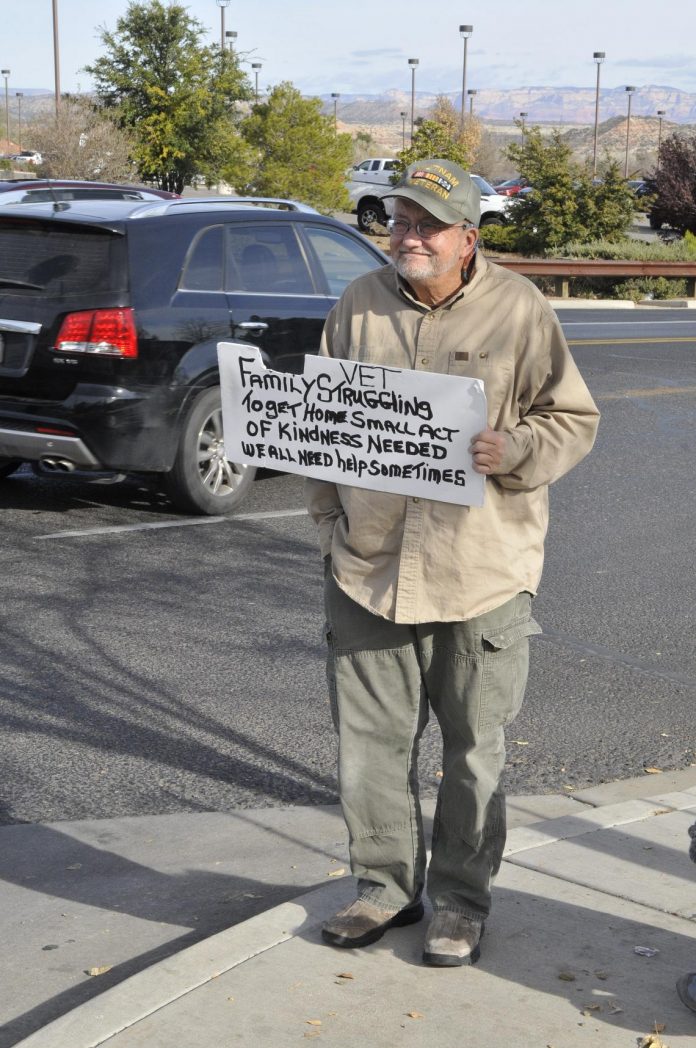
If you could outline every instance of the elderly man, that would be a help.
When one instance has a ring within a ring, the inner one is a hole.
[[[395,200],[389,235],[393,264],[352,282],[327,319],[321,352],[330,357],[483,379],[489,426],[472,440],[473,469],[488,476],[484,507],[474,508],[311,480],[307,482],[308,507],[318,527],[325,568],[329,690],[339,741],[339,793],[350,839],[351,868],[358,881],[357,899],[324,924],[323,939],[338,947],[361,947],[377,941],[388,928],[414,923],[422,918],[426,855],[418,797],[417,748],[432,707],[443,733],[443,773],[436,810],[427,887],[434,914],[425,938],[424,962],[438,967],[475,963],[505,840],[504,729],[520,710],[527,677],[529,636],[541,631],[531,616],[531,603],[540,579],[547,522],[547,487],[589,453],[599,415],[569,352],[555,314],[530,282],[490,263],[477,252],[480,194],[470,176],[450,161],[435,159],[412,164],[390,194]]]

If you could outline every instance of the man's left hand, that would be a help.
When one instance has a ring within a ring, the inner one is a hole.
[[[473,437],[471,448],[473,460],[473,467],[476,472],[482,474],[491,474],[497,472],[503,461],[508,445],[508,435],[503,432],[497,432],[490,427]]]

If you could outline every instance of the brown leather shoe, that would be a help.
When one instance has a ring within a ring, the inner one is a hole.
[[[419,901],[395,913],[382,910],[366,901],[358,899],[341,910],[326,922],[322,929],[322,937],[329,944],[344,948],[355,948],[369,945],[379,940],[389,928],[408,925],[420,921],[424,914],[423,904]]]
[[[483,922],[472,919],[453,911],[436,911],[432,919],[427,932],[423,957],[424,964],[445,967],[467,965],[476,963],[480,956],[480,943],[484,930]]]

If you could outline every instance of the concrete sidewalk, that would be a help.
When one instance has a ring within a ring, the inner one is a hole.
[[[253,905],[267,904],[291,867],[297,872],[297,892],[303,882],[322,885],[187,946],[135,975],[111,987],[18,1042],[26,1048],[133,1048],[215,1048],[235,1044],[259,1048],[283,1048],[313,1039],[342,1048],[394,1048],[403,1044],[455,1048],[573,1048],[590,1044],[602,1048],[628,1048],[655,1031],[669,1048],[696,1044],[696,1017],[676,998],[675,979],[696,967],[696,868],[689,862],[687,829],[696,816],[696,769],[589,789],[573,795],[509,799],[510,834],[479,964],[473,968],[429,969],[420,963],[425,923],[392,931],[372,947],[357,951],[339,951],[320,942],[320,922],[355,894],[350,878],[340,873],[345,858],[342,823],[336,809],[292,809],[159,818],[51,827],[7,827],[0,834],[53,830],[61,847],[70,840],[119,858],[142,870],[149,847],[153,879],[140,884],[140,908],[122,880],[133,873],[128,864],[107,881],[130,938],[131,956],[141,956],[152,940],[152,925],[164,927],[171,941],[173,925],[156,919],[174,913],[164,896],[197,851],[198,868],[191,890],[210,893],[217,885],[206,863],[226,878],[235,864],[246,871]],[[44,915],[65,903],[66,886],[61,899],[17,884],[17,893],[33,892]],[[103,919],[103,911],[89,902],[85,886],[74,921]],[[20,964],[20,977],[30,984],[34,975]],[[282,883],[283,892],[293,895],[293,885]],[[231,846],[236,856],[219,858]]]

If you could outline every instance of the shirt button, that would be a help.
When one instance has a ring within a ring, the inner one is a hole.
[[[488,352],[480,352],[479,354],[479,358],[482,359],[486,359],[488,356]]]
[[[427,365],[430,363],[429,358],[425,357],[421,358],[421,364],[426,365]]]
[[[417,504],[418,502],[419,504],[420,500],[418,497],[413,497],[412,500],[412,502]]]

